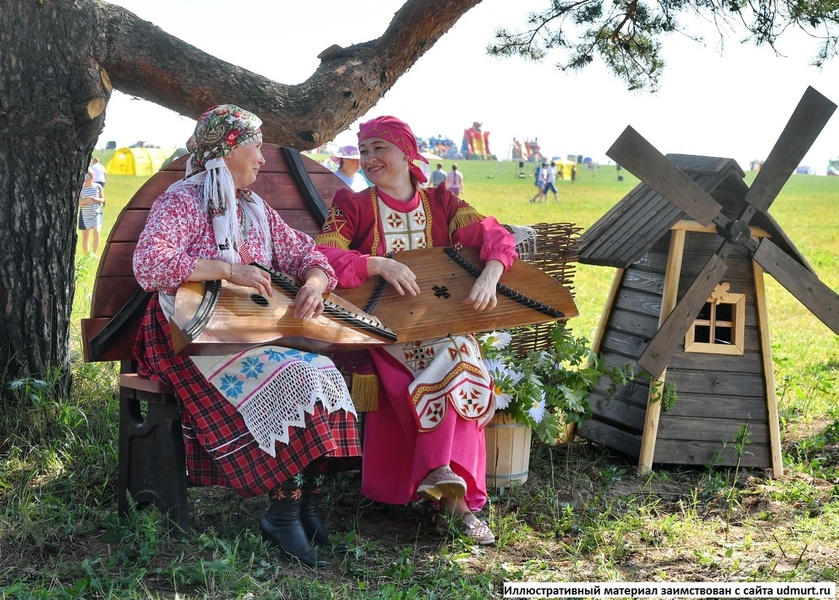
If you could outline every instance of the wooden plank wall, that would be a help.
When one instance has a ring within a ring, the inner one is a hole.
[[[611,306],[603,308],[607,313],[600,349],[604,361],[610,365],[634,364],[657,329],[663,290],[665,269],[669,244],[669,234],[655,243],[650,251],[624,270],[617,292]],[[647,380],[640,379],[618,389],[614,397],[609,398],[607,386],[603,381],[590,395],[593,416],[576,431],[581,437],[597,442],[619,452],[638,458],[649,389]]]
[[[730,285],[730,292],[744,294],[746,302],[745,345],[743,356],[733,356],[676,352],[667,369],[667,381],[675,385],[678,396],[675,406],[662,414],[654,458],[654,462],[671,462],[679,464],[708,464],[735,465],[739,461],[735,444],[744,425],[752,441],[745,454],[739,458],[740,465],[756,467],[771,467],[768,415],[760,337],[755,300],[756,294],[751,256],[743,247],[736,247],[726,259],[727,269],[723,280]],[[704,264],[710,254],[718,249],[721,239],[715,235],[688,232],[680,288],[680,296]]]
[[[750,254],[744,249],[736,247],[726,260],[728,267],[724,281],[730,284],[730,292],[746,294],[745,353],[743,357],[692,353],[684,353],[681,345],[667,368],[666,380],[675,385],[678,396],[675,406],[668,411],[662,410],[653,461],[659,464],[706,465],[713,464],[728,466],[738,464],[756,467],[771,467],[767,404],[755,299],[755,289]],[[620,365],[637,360],[649,339],[656,331],[663,287],[664,271],[670,233],[638,261],[626,269],[613,305],[607,308],[606,328],[600,350],[608,364]],[[577,430],[579,435],[635,458],[639,455],[649,387],[646,381],[640,380],[623,387],[609,400],[605,386],[598,387],[592,394],[593,417]],[[680,284],[680,298],[710,256],[722,242],[718,235],[688,232]],[[740,458],[734,446],[743,425],[747,427],[752,442]]]

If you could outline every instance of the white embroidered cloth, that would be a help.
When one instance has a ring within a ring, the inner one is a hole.
[[[460,335],[408,343],[388,345],[384,349],[409,369],[415,377],[408,390],[416,412],[420,431],[430,431],[437,427],[444,418],[449,404],[465,419],[483,421],[491,417],[494,411],[493,382],[483,362],[478,344],[473,335]]]
[[[289,442],[289,427],[305,427],[305,413],[312,414],[316,403],[320,402],[329,413],[342,409],[357,416],[344,379],[330,359],[320,355],[277,346],[263,346],[226,356],[195,356],[191,358],[201,372],[239,412],[262,450],[275,457],[276,453],[275,442]]]
[[[494,388],[492,379],[483,362],[477,340],[472,335],[461,335],[385,346],[385,350],[409,369],[414,379],[407,389],[414,405],[420,431],[431,431],[441,423],[450,404],[464,419],[479,420],[484,426],[494,411]],[[390,208],[379,197],[379,207],[385,239],[385,246],[388,252],[425,248],[429,245],[426,233],[428,222],[422,201],[413,211],[403,212]]]

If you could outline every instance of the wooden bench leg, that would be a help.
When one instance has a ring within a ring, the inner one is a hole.
[[[174,395],[170,393],[151,392],[120,386],[120,412],[118,498],[118,508],[120,516],[127,516],[130,506],[129,497],[139,505],[154,504],[170,521],[170,531],[174,536],[188,532],[189,522],[187,489],[188,485],[184,445],[178,408]],[[146,407],[146,415],[141,411],[144,403]]]

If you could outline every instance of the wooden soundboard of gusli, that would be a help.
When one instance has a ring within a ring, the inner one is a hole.
[[[294,310],[290,307],[300,283],[281,273],[263,267],[272,277],[272,296],[261,296],[255,289],[223,281],[189,282],[180,286],[175,296],[175,315],[170,319],[173,347],[178,355],[219,355],[242,351],[252,347],[274,344],[319,353],[355,350],[395,342],[396,336],[390,329],[335,294],[328,294],[324,299],[324,311],[320,316],[304,320],[294,316]]]
[[[337,288],[335,293],[381,321],[396,333],[398,342],[407,342],[436,337],[543,323],[579,315],[577,307],[569,290],[550,276],[531,264],[517,259],[500,279],[497,296],[498,304],[494,309],[479,311],[464,303],[476,279],[483,267],[477,249],[465,248],[456,250],[447,246],[396,252],[392,257],[410,268],[415,273],[421,293],[416,296],[400,295],[379,277],[373,277],[357,288]]]

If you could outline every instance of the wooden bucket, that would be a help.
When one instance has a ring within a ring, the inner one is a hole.
[[[526,482],[529,474],[529,467],[531,444],[531,428],[516,421],[511,417],[499,411],[485,428],[487,466],[486,470],[487,486],[492,487],[504,487],[515,483],[522,484]]]

